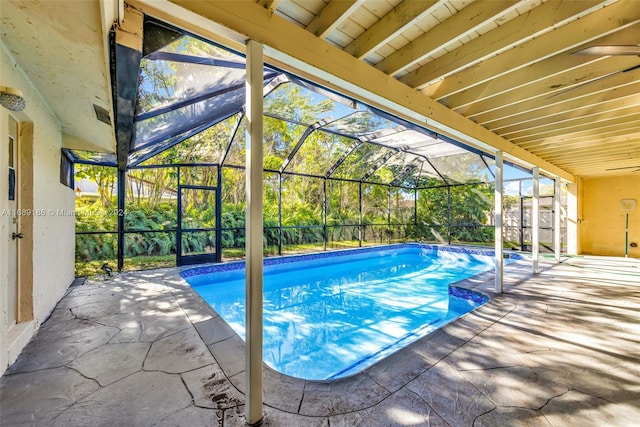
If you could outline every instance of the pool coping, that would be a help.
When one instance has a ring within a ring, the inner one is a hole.
[[[485,304],[389,355],[360,372],[346,377],[327,380],[306,380],[285,375],[263,364],[264,405],[289,413],[318,417],[345,414],[365,409],[376,405],[400,390],[458,348],[514,310],[516,304],[509,303],[487,285],[493,284],[494,272],[489,271],[449,285],[477,291],[490,297],[489,301]],[[166,285],[179,288],[181,292],[180,304],[221,369],[226,378],[240,395],[245,395],[245,342],[208,303],[186,282],[181,273],[195,266],[184,266],[170,272],[162,279]],[[465,252],[466,247],[439,247],[439,249],[451,249],[455,252]],[[466,253],[481,253],[477,247]],[[517,267],[520,263],[516,261],[511,267]]]
[[[290,263],[319,259],[338,258],[356,253],[360,254],[377,251],[383,249],[409,247],[416,247],[429,250],[480,255],[494,256],[496,250],[486,247],[444,246],[436,244],[431,244],[415,242],[399,243],[333,250],[328,251],[298,254],[283,255],[264,258],[263,266],[280,265]],[[184,277],[189,277],[197,275],[219,272],[234,271],[242,269],[245,264],[245,260],[232,260],[232,261],[210,264],[184,266],[180,273]],[[522,255],[516,252],[505,252],[510,258],[521,259]]]

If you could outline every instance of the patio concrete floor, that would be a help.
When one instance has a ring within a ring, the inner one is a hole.
[[[546,260],[539,275],[530,276],[528,266],[522,262],[506,266],[506,294],[493,295],[493,274],[487,273],[460,284],[492,295],[490,303],[407,347],[357,375],[336,381],[308,381],[287,377],[265,367],[264,394],[265,425],[284,426],[567,426],[632,426],[640,424],[640,261],[620,258],[573,257],[556,266]],[[70,290],[16,361],[0,380],[0,426],[40,425],[53,426],[157,426],[244,425],[244,349],[242,340],[177,275],[177,268],[125,274],[105,280],[90,280]]]

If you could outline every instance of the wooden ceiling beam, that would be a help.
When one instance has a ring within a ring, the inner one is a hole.
[[[574,157],[578,158],[582,158],[588,156],[594,155],[598,156],[600,152],[604,150],[607,151],[607,147],[600,145],[597,146],[586,148],[584,153],[581,152],[582,148],[568,147],[566,149],[550,152],[536,152],[537,155],[542,156],[546,159],[557,158],[560,156],[567,154],[571,156],[572,153],[575,154],[576,150],[580,150],[580,155]],[[622,149],[627,152],[632,151],[634,147],[638,147],[638,143],[640,139],[636,138],[635,140],[632,140],[626,143],[619,142],[620,146],[613,149]]]
[[[278,6],[281,1],[282,0],[258,0],[258,4],[259,4],[266,9],[273,13],[274,13]]]
[[[533,134],[510,138],[513,142],[519,145],[530,141],[560,139],[564,137],[571,138],[575,135],[583,135],[592,132],[592,136],[601,129],[606,130],[613,126],[629,127],[629,123],[640,120],[640,113],[632,113],[628,114],[616,116],[594,123],[588,123],[585,125],[569,130],[561,128],[548,130],[544,132],[540,132]]]
[[[569,83],[575,83],[575,74],[584,74],[586,70],[598,71],[623,69],[635,64],[635,57],[604,57],[584,55],[561,55],[551,57],[523,68],[518,72],[505,75],[500,78],[489,81],[449,96],[438,99],[444,104],[466,116],[474,114],[474,104],[500,105],[492,99],[503,95],[512,96],[523,92],[522,98],[535,96],[537,90],[548,82],[549,89],[557,88],[563,88]],[[584,45],[629,45],[637,43],[637,35],[640,31],[640,23],[596,40]],[[567,76],[571,76],[567,81]]]
[[[441,4],[443,0],[405,0],[384,16],[361,35],[346,46],[344,50],[355,57],[361,59],[396,37],[410,27],[434,10],[434,8]]]
[[[525,140],[522,142],[518,142],[518,145],[526,149],[533,146],[540,146],[576,142],[584,142],[591,141],[600,137],[610,137],[624,135],[630,132],[640,131],[640,120],[628,122],[606,126],[601,126],[584,131],[565,134],[557,137],[552,137],[540,138],[532,140]]]
[[[265,45],[265,61],[289,71],[316,81],[324,86],[361,100],[369,104],[469,145],[489,152],[502,151],[507,159],[538,167],[545,172],[573,182],[576,178],[571,174],[545,161],[460,115],[318,37],[277,14],[272,14],[253,1],[248,0],[228,1],[203,1],[175,0],[171,2],[162,2],[158,0],[130,0],[132,4],[149,14],[171,23],[179,21],[185,29],[196,34],[218,34],[222,32],[236,44],[243,38],[257,40]]]
[[[544,157],[551,161],[558,164],[566,165],[574,168],[584,166],[589,166],[600,163],[603,164],[619,160],[638,159],[640,160],[640,151],[635,150],[631,145],[610,150],[604,155],[599,155],[602,153],[595,152],[591,152],[579,157],[573,156],[571,154],[551,155]],[[638,147],[636,143],[634,147]]]
[[[586,171],[591,171],[596,168],[601,168],[605,172],[612,169],[616,169],[622,166],[634,166],[639,164],[640,160],[640,156],[634,157],[630,157],[624,154],[619,154],[614,157],[610,157],[605,159],[594,158],[596,159],[589,159],[584,162],[578,163],[566,162],[558,161],[558,163],[569,169],[575,170],[578,175],[586,175],[590,173]]]
[[[586,152],[593,149],[604,150],[614,147],[616,148],[623,145],[636,144],[640,139],[640,133],[631,133],[624,135],[599,139],[585,142],[563,143],[541,147],[532,147],[529,151],[542,156],[546,157],[566,152],[570,152],[578,157],[582,154],[583,150]]]
[[[574,167],[586,165],[589,166],[595,163],[596,165],[598,162],[607,163],[613,161],[621,161],[637,159],[640,160],[640,151],[627,147],[622,147],[622,148],[609,151],[603,155],[600,153],[591,153],[591,154],[579,157],[571,156],[570,154],[561,156],[549,156],[549,159],[554,162],[560,163]]]
[[[527,102],[510,106],[514,112],[508,113],[504,111],[488,113],[473,119],[487,128],[497,129],[527,123],[544,121],[558,121],[559,117],[573,116],[575,114],[596,114],[603,111],[608,111],[618,101],[625,103],[625,98],[635,98],[635,102],[628,103],[631,105],[635,104],[640,105],[640,81],[636,81],[632,76],[626,76],[632,78],[625,85],[592,93],[587,93],[575,98],[566,100],[561,102],[551,103],[551,99],[536,100],[538,102]],[[550,103],[544,106],[544,100]]]
[[[567,168],[571,168],[577,174],[584,176],[604,175],[621,174],[627,174],[634,170],[638,169],[638,165],[640,165],[640,159],[636,158],[620,158],[611,160],[607,162],[594,162],[590,164],[572,166],[566,165]]]
[[[306,30],[322,39],[326,38],[329,33],[338,27],[357,9],[363,4],[365,0],[331,0],[307,26]]]
[[[609,169],[619,169],[623,167],[627,167],[631,166],[636,167],[640,164],[640,155],[631,156],[623,154],[619,154],[614,157],[607,159],[601,159],[597,158],[586,162],[581,162],[574,165],[573,168],[577,168],[584,169],[594,167],[603,167]],[[568,161],[566,164],[569,165]]]
[[[493,20],[510,11],[517,5],[518,1],[506,1],[476,2],[470,4],[440,24],[420,36],[375,65],[379,69],[389,75],[396,74],[422,60],[443,46],[470,33],[487,22]]]
[[[598,61],[552,77],[548,79],[542,79],[538,81],[470,105],[466,108],[456,110],[467,117],[479,120],[486,115],[498,117],[501,111],[507,114],[514,113],[516,109],[521,109],[525,104],[530,106],[530,109],[535,109],[537,104],[541,106],[556,103],[586,95],[590,92],[599,92],[631,83],[637,78],[635,72],[621,72],[638,62],[638,60],[628,56],[602,58]]]
[[[516,71],[531,64],[541,61],[549,57],[563,53],[588,42],[640,22],[640,9],[635,1],[621,1],[609,5],[560,27],[529,40],[480,63],[456,73],[455,78],[446,78],[436,86],[435,91],[427,88],[424,93],[436,99],[453,94],[482,83]],[[434,69],[433,63],[401,78],[402,81],[415,88],[420,88],[440,77]],[[532,11],[539,9],[550,3],[554,5],[562,5],[566,3],[548,2]],[[502,32],[498,29],[489,33],[498,32]],[[482,37],[478,39],[482,44]],[[473,41],[465,45],[472,45]]]
[[[614,121],[622,122],[629,116],[635,116],[640,113],[640,109],[639,110],[636,106],[600,115],[597,119],[591,117],[581,118],[577,118],[571,122],[565,122],[562,127],[552,122],[545,126],[541,126],[533,130],[529,129],[512,133],[509,136],[509,140],[517,142],[518,138],[529,137],[527,138],[543,135],[548,135],[554,132],[558,132],[562,134],[591,129],[598,127],[603,123],[610,123]]]
[[[610,101],[605,102],[594,107],[588,106],[567,112],[559,113],[547,117],[537,118],[516,124],[501,124],[500,127],[489,127],[489,129],[504,136],[511,135],[516,132],[529,131],[533,131],[551,125],[556,128],[561,127],[571,127],[573,122],[588,120],[595,122],[604,118],[608,118],[615,114],[620,110],[633,109],[640,112],[640,94],[637,93],[632,95]]]

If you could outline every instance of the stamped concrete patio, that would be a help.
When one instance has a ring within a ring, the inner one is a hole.
[[[543,263],[543,272],[533,278],[524,262],[506,267],[506,294],[493,296],[493,274],[480,275],[462,284],[492,295],[490,303],[387,358],[364,372],[345,379],[325,382],[294,379],[265,368],[265,425],[284,426],[544,426],[631,426],[640,423],[640,261],[615,258],[575,257],[557,265]],[[17,361],[0,380],[0,426],[38,425],[49,426],[157,426],[244,425],[244,352],[242,340],[178,277],[176,268],[127,274],[106,280],[91,280],[70,289]]]

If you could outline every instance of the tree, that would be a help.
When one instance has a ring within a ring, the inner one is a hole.
[[[75,166],[75,177],[81,179],[85,178],[97,184],[97,190],[101,207],[107,209],[113,206],[114,198],[116,194],[115,188],[117,177],[117,169],[114,167],[90,165],[81,164]]]

